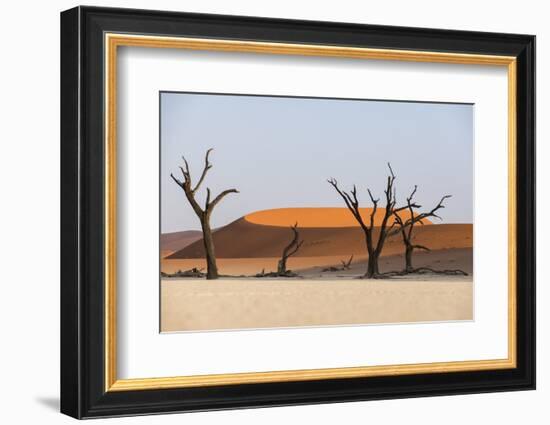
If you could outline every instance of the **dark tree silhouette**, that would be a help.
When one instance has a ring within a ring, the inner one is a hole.
[[[284,249],[281,258],[278,263],[277,274],[280,275],[285,275],[288,273],[287,266],[287,262],[288,258],[295,254],[303,244],[303,240],[299,241],[298,223],[297,222],[292,226],[290,226],[293,233],[293,237],[291,241]]]
[[[342,260],[341,259],[342,266],[342,270],[349,270],[351,266],[352,261],[354,256],[352,254],[351,256],[347,262]]]
[[[405,248],[405,272],[410,273],[415,272],[412,263],[412,256],[415,249],[430,251],[429,247],[413,243],[413,230],[416,223],[424,224],[422,220],[432,217],[442,219],[436,214],[439,209],[446,208],[443,204],[445,200],[451,197],[453,195],[447,195],[443,196],[437,205],[431,210],[425,213],[415,214],[414,210],[422,207],[414,203],[413,200],[417,190],[417,186],[415,185],[413,190],[407,199],[407,208],[410,216],[405,221],[398,213],[394,212],[395,221],[399,226]]]
[[[350,193],[340,189],[335,178],[328,179],[328,183],[332,185],[344,201],[347,207],[357,221],[364,232],[368,254],[369,253],[367,269],[364,278],[375,278],[381,275],[379,270],[378,261],[383,249],[387,237],[396,233],[393,228],[397,224],[394,220],[389,224],[390,219],[394,214],[407,208],[407,206],[396,208],[396,204],[395,181],[396,177],[389,163],[388,162],[389,173],[384,191],[385,197],[385,206],[383,218],[378,228],[378,238],[375,240],[374,230],[375,226],[375,216],[378,210],[378,204],[381,199],[375,199],[369,188],[367,190],[373,206],[368,223],[366,223],[360,213],[360,209],[356,186],[354,185]],[[418,207],[414,202],[412,207]]]
[[[332,266],[330,266],[322,269],[322,272],[335,272],[348,270],[351,268],[351,264],[354,256],[352,254],[351,256],[347,262],[343,260],[341,260],[342,267]]]
[[[187,160],[183,156],[184,167],[180,166],[183,177],[183,182],[171,174],[172,179],[182,188],[189,203],[200,221],[203,234],[203,241],[205,250],[207,266],[207,270],[206,279],[217,279],[219,276],[216,261],[214,245],[210,223],[210,218],[213,210],[218,203],[227,195],[231,193],[238,193],[238,189],[228,189],[223,191],[211,200],[211,193],[209,188],[207,188],[206,201],[203,209],[196,199],[195,194],[200,187],[212,165],[209,161],[209,156],[213,148],[211,148],[206,151],[204,168],[198,181],[193,188],[191,174]]]

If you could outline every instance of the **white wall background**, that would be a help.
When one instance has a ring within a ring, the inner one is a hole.
[[[58,413],[59,345],[59,12],[78,4],[70,1],[57,0],[48,2],[13,1],[3,5],[0,26],[2,44],[0,74],[0,198],[0,283],[0,327],[2,334],[0,354],[0,414],[2,423],[68,423],[72,420]],[[109,421],[131,424],[153,423],[224,424],[290,423],[308,422],[329,423],[439,424],[496,423],[502,424],[529,423],[538,424],[547,423],[550,416],[546,405],[550,397],[550,312],[549,272],[541,266],[550,255],[550,248],[541,242],[550,236],[550,228],[542,213],[550,208],[548,197],[544,197],[545,184],[550,178],[550,168],[542,166],[550,159],[550,147],[545,141],[549,138],[550,126],[544,117],[549,116],[550,30],[545,2],[532,0],[514,1],[478,1],[464,0],[457,2],[394,0],[390,2],[378,2],[342,0],[335,2],[283,0],[264,2],[249,0],[213,0],[99,1],[95,5],[130,7],[319,20],[487,31],[529,33],[537,35],[538,113],[538,207],[540,219],[538,225],[538,257],[541,264],[538,275],[538,391],[507,393],[277,408],[119,419]]]

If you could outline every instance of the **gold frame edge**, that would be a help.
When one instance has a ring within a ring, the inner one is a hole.
[[[516,283],[516,87],[517,83],[516,58],[512,56],[486,55],[334,46],[191,38],[168,37],[106,33],[104,37],[105,55],[105,181],[105,323],[105,391],[126,391],[261,383],[404,375],[420,373],[438,373],[508,369],[517,367],[516,344]],[[335,57],[361,59],[481,65],[507,66],[508,75],[508,244],[508,359],[503,359],[444,362],[280,371],[203,375],[125,379],[117,379],[116,323],[116,138],[117,50],[119,46],[200,50],[290,55]]]

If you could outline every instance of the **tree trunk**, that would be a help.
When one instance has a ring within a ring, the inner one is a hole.
[[[373,253],[369,253],[368,261],[367,272],[365,275],[366,278],[372,278],[378,275],[379,273],[378,263],[378,259],[379,257],[377,253],[371,252]]]
[[[412,260],[413,246],[409,244],[406,245],[405,256],[405,260],[406,266],[405,264],[405,269],[408,273],[413,271]]]
[[[201,220],[202,229],[203,233],[203,240],[205,251],[207,267],[207,279],[216,279],[219,277],[218,272],[216,261],[213,239],[208,217],[206,217]]]
[[[280,259],[278,263],[277,273],[283,275],[281,274],[285,274],[287,272],[286,263],[286,257],[285,259],[284,257]]]

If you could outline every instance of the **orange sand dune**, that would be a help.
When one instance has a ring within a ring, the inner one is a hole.
[[[244,219],[240,219],[216,231],[213,236],[217,258],[251,258],[280,257],[282,251],[292,238],[292,231],[287,227],[279,227],[254,224]],[[299,257],[340,256],[360,255],[366,253],[365,238],[361,228],[357,227],[324,227],[318,228],[306,227],[299,229],[300,239],[305,241],[295,256]],[[419,225],[415,227],[414,243],[429,247],[433,250],[455,248],[471,248],[473,240],[472,224],[441,224],[426,226]],[[204,247],[201,239],[170,255],[167,259],[204,258]],[[386,239],[383,255],[390,255],[402,252],[403,246],[400,233]],[[377,238],[378,228],[374,229],[374,237]]]
[[[285,227],[298,223],[299,227],[304,228],[309,228],[330,227],[334,228],[343,227],[357,227],[359,226],[356,220],[348,209],[344,207],[307,207],[303,208],[282,208],[265,210],[254,212],[245,216],[244,219],[250,223],[271,226],[280,226]],[[380,225],[384,216],[384,208],[379,207],[375,215],[374,220],[375,227]],[[366,223],[369,223],[372,208],[360,208],[361,216]],[[404,211],[399,215],[404,219],[409,217],[408,211]],[[432,224],[430,220],[425,219],[423,224]]]

